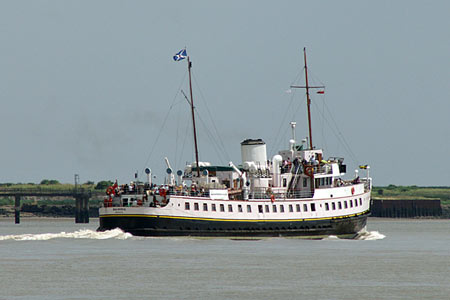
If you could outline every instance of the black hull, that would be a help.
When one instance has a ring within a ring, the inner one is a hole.
[[[361,215],[335,219],[302,220],[296,221],[269,221],[265,222],[235,221],[218,221],[161,217],[131,216],[110,216],[100,217],[100,224],[99,231],[109,230],[118,228],[137,236],[189,236],[212,237],[277,237],[281,236],[300,237],[326,236],[331,235],[344,236],[350,238],[354,237],[359,231],[365,227],[369,213]]]

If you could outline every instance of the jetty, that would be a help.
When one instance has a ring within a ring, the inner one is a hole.
[[[371,215],[374,217],[395,218],[406,218],[429,217],[441,217],[443,212],[440,199],[429,199],[425,200],[413,199],[372,199]]]
[[[96,193],[91,190],[78,187],[70,190],[64,189],[66,190],[43,189],[38,187],[31,189],[27,188],[23,189],[18,188],[14,189],[0,189],[0,197],[14,197],[15,201],[14,203],[15,221],[16,225],[20,223],[21,199],[25,197],[34,197],[43,198],[62,197],[73,198],[75,202],[75,223],[89,223],[89,201],[93,195],[98,196],[101,194]],[[104,195],[103,191],[101,195]]]

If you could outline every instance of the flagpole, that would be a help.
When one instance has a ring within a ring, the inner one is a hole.
[[[191,110],[192,114],[193,130],[194,137],[195,153],[197,169],[197,176],[200,177],[200,172],[198,156],[198,152],[197,141],[196,130],[195,121],[194,110],[193,95],[192,91],[191,72],[192,64],[190,60],[189,56],[187,56],[188,68],[189,78],[190,96]]]

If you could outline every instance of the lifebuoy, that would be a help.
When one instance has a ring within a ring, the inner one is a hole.
[[[274,203],[275,201],[275,196],[272,194],[270,198],[271,198],[271,202]]]
[[[351,190],[352,196],[354,194],[355,190],[355,188],[353,186]]]
[[[138,199],[137,201],[137,205],[140,206],[142,206],[143,202],[142,199]]]
[[[164,197],[165,199],[166,195],[166,190],[162,188],[158,190],[160,191],[159,192],[160,196]]]
[[[314,176],[313,175],[313,168],[311,166],[307,166],[305,169],[305,174],[310,177]]]
[[[107,194],[110,195],[113,193],[113,187],[111,186],[109,186],[106,191]]]

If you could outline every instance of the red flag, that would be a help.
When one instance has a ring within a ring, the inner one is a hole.
[[[317,94],[324,94],[324,91],[322,89],[321,91],[317,91]]]

